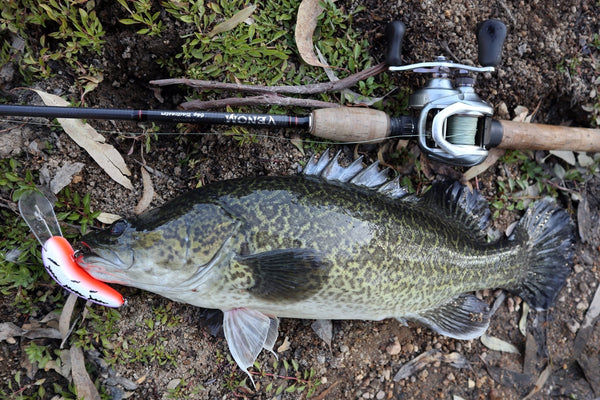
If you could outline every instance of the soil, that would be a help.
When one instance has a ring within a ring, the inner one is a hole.
[[[521,399],[535,389],[532,399],[563,398],[592,399],[600,396],[593,374],[600,368],[600,329],[596,325],[582,349],[574,341],[600,281],[599,244],[597,235],[584,242],[577,240],[574,270],[555,307],[547,312],[529,312],[526,337],[518,330],[524,303],[509,294],[493,316],[488,334],[516,345],[519,355],[489,349],[478,340],[458,341],[444,337],[411,322],[406,327],[397,321],[334,321],[331,348],[311,330],[311,321],[282,319],[277,342],[279,365],[274,367],[275,356],[264,351],[257,360],[265,376],[255,375],[256,389],[234,386],[245,377],[229,359],[225,338],[212,335],[205,311],[135,289],[119,287],[129,303],[119,311],[118,332],[109,343],[96,343],[98,353],[86,352],[92,378],[114,398],[168,398],[169,389],[179,388],[170,395],[175,398],[211,399],[258,398],[296,399],[307,395],[290,389],[297,381],[269,374],[294,375],[294,367],[282,368],[285,361],[302,371],[312,371],[319,382],[313,398],[326,399]],[[589,115],[581,107],[589,101],[595,71],[588,65],[581,65],[574,73],[562,72],[556,66],[591,51],[585,47],[594,33],[600,33],[600,5],[596,0],[528,1],[367,1],[338,0],[338,8],[367,7],[355,17],[354,26],[372,42],[371,56],[375,62],[383,61],[385,23],[398,18],[408,26],[403,45],[404,63],[429,61],[439,54],[464,63],[476,63],[477,49],[474,32],[478,23],[491,17],[505,21],[509,30],[499,71],[480,75],[477,86],[478,93],[495,107],[499,119],[511,119],[518,105],[536,111],[534,122],[589,127]],[[64,132],[41,125],[18,126],[1,122],[0,129],[9,128],[14,145],[2,157],[16,157],[34,171],[46,166],[52,175],[65,163],[83,162],[85,167],[70,186],[80,193],[90,193],[93,209],[129,216],[143,193],[139,160],[158,172],[152,175],[155,194],[152,207],[202,184],[243,176],[294,174],[308,157],[288,140],[275,140],[274,135],[292,138],[295,132],[269,132],[269,137],[258,137],[256,143],[239,145],[233,137],[219,134],[179,138],[162,136],[151,144],[152,151],[142,156],[140,142],[110,136],[109,141],[120,150],[132,172],[133,192],[113,182]],[[111,5],[100,0],[97,7],[107,33],[105,50],[97,62],[104,67],[104,81],[85,97],[88,106],[126,108],[174,108],[184,99],[179,88],[163,89],[161,102],[147,82],[169,76],[154,63],[157,57],[176,51],[186,27],[174,25],[160,38],[143,37],[119,23]],[[159,357],[113,364],[110,368],[102,361],[117,348],[137,343],[162,347],[161,353],[173,356],[164,364]],[[0,342],[0,387],[12,394],[5,386],[17,370],[24,372],[22,338],[12,342]],[[403,365],[424,353],[446,355],[455,354],[467,360],[462,369],[437,355],[422,369],[397,382],[393,378]],[[483,194],[492,199],[497,192],[493,181],[521,172],[499,162],[478,178]],[[61,74],[34,85],[38,88],[57,95],[75,95],[73,77]],[[21,325],[42,319],[43,315],[21,315],[6,297],[1,303],[0,321]],[[10,90],[20,85],[18,72],[2,83],[15,102],[40,104],[31,92]],[[347,163],[357,152],[366,156],[366,163],[377,159],[378,146],[341,145]],[[139,132],[141,126],[126,122],[89,121],[97,130]],[[52,370],[38,370],[28,382],[47,379],[47,393],[52,393],[52,382],[66,387],[66,380]],[[400,87],[418,88],[424,80],[415,73],[394,75]],[[576,219],[577,197],[561,191],[558,200]],[[494,226],[502,232],[519,216],[518,212],[503,212]],[[157,310],[168,309],[169,318],[150,329],[146,321],[159,319]],[[504,293],[500,291],[479,293],[490,305]],[[430,163],[431,177],[449,168]],[[43,153],[44,141],[50,142],[56,151]],[[134,389],[116,377],[126,378],[138,385]],[[573,193],[583,191],[583,184],[569,188]],[[161,131],[174,131],[175,127],[161,124]],[[544,160],[548,153],[534,155],[536,160]],[[402,170],[410,174],[415,169],[404,165]],[[49,312],[62,304],[47,304]],[[289,389],[277,395],[276,388]],[[214,134],[225,130],[216,126]],[[266,391],[272,381],[274,390]]]

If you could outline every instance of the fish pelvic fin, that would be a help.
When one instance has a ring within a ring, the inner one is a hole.
[[[247,373],[254,386],[254,381],[248,369],[253,365],[260,352],[264,348],[270,351],[274,354],[273,347],[276,341],[278,333],[279,320],[274,317],[270,317],[258,311],[244,308],[238,308],[224,312],[223,328],[225,337],[232,355],[237,364],[243,371]]]
[[[530,305],[538,310],[546,310],[554,305],[560,291],[565,284],[567,278],[570,273],[573,260],[574,245],[574,226],[567,212],[557,206],[554,200],[547,198],[536,202],[527,211],[509,238],[509,240],[521,242],[525,252],[526,268],[525,277],[516,288],[507,288],[512,292],[518,295]]]
[[[484,334],[488,328],[491,314],[488,305],[473,295],[469,294],[464,294],[452,300],[437,307],[416,313],[404,316],[404,318],[418,322],[441,334],[455,339],[468,340],[476,338]]]

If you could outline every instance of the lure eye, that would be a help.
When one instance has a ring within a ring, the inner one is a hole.
[[[124,220],[119,220],[112,225],[110,231],[111,235],[115,236],[119,236],[124,233],[124,232],[128,225],[126,221]]]

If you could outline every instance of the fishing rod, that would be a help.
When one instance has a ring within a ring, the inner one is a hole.
[[[241,125],[266,128],[295,128],[307,130],[313,135],[321,138],[345,142],[379,142],[391,137],[408,139],[417,138],[419,146],[427,156],[435,160],[458,166],[474,166],[484,161],[490,148],[548,150],[563,150],[600,152],[600,129],[576,128],[493,120],[493,107],[476,95],[474,73],[495,71],[495,67],[500,63],[503,44],[506,37],[506,26],[500,20],[487,20],[479,25],[477,32],[479,67],[452,62],[441,56],[430,62],[402,65],[401,58],[402,41],[406,30],[403,22],[395,21],[387,25],[385,33],[388,43],[386,62],[392,72],[411,71],[416,73],[431,74],[427,83],[409,96],[408,109],[412,115],[391,117],[382,111],[356,107],[347,107],[316,109],[306,116],[214,112],[200,111],[109,109],[41,106],[0,105],[0,115],[57,118],[103,119],[203,124],[210,125]]]

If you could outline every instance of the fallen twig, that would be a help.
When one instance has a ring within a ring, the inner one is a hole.
[[[227,106],[245,106],[268,105],[296,106],[300,107],[317,108],[331,108],[340,107],[340,104],[310,99],[295,98],[271,94],[248,97],[232,97],[207,101],[197,100],[192,100],[181,104],[180,107],[185,110],[203,110],[219,108],[223,108]]]
[[[294,86],[274,86],[252,85],[229,83],[181,78],[156,80],[150,81],[150,84],[160,86],[176,85],[180,84],[204,90],[222,90],[240,92],[294,94],[314,94],[339,91],[350,87],[363,80],[387,70],[387,66],[384,62],[380,64],[351,75],[338,81]]]

